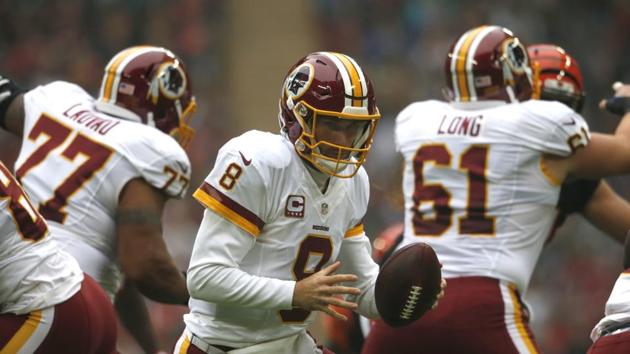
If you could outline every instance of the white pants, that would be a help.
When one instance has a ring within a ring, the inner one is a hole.
[[[304,331],[295,335],[253,345],[229,351],[228,354],[256,354],[260,353],[279,354],[322,354],[322,350],[319,349],[311,336]],[[195,336],[186,328],[177,343],[174,350],[174,354],[186,354],[191,344],[204,352],[213,354],[222,352],[204,342],[198,337]]]

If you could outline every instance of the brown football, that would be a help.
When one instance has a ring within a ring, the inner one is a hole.
[[[393,327],[399,327],[407,325],[423,316],[432,306],[437,295],[440,291],[441,275],[441,266],[432,247],[425,243],[417,242],[406,246],[394,252],[382,267],[377,278],[375,288],[375,299],[377,308],[384,322]]]

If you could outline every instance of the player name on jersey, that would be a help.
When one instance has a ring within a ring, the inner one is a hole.
[[[451,135],[465,135],[475,137],[479,135],[480,129],[483,122],[483,115],[467,116],[455,116],[449,117],[448,115],[444,115],[437,131],[438,136],[446,134]]]
[[[80,103],[72,106],[62,113],[63,115],[71,120],[88,128],[102,135],[106,134],[112,129],[120,123],[120,121],[96,116],[85,107],[83,107]]]

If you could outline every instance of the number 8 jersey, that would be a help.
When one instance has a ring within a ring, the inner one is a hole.
[[[111,298],[119,288],[120,279],[116,253],[115,218],[120,193],[130,179],[141,178],[170,197],[182,198],[187,188],[191,170],[189,161],[184,151],[174,139],[155,128],[142,124],[119,119],[96,110],[93,98],[78,86],[70,83],[58,81],[30,90],[24,97],[25,120],[22,146],[16,164],[16,175],[24,186],[34,205],[49,223],[50,228],[62,247],[76,257],[84,271],[97,280]]]
[[[395,136],[397,149],[404,157],[403,191],[405,198],[405,228],[403,245],[420,241],[429,243],[435,250],[443,265],[442,273],[445,278],[464,276],[483,276],[501,279],[515,283],[521,292],[526,289],[535,264],[552,225],[561,184],[545,171],[543,154],[568,157],[577,149],[587,144],[591,133],[582,117],[560,103],[531,100],[523,103],[509,104],[498,102],[461,103],[468,109],[463,110],[452,104],[436,101],[414,102],[399,114],[396,121]]]
[[[362,219],[367,209],[369,190],[367,174],[363,168],[352,178],[331,178],[326,192],[322,193],[308,171],[304,161],[297,155],[291,142],[281,136],[257,131],[251,131],[229,141],[220,149],[214,168],[194,196],[207,209],[193,249],[187,280],[191,298],[189,305],[191,312],[183,317],[188,330],[208,343],[237,347],[242,347],[293,335],[306,329],[315,319],[312,312],[297,308],[292,309],[293,290],[296,282],[339,260],[343,264],[338,273],[356,274],[360,279],[351,285],[362,289],[362,293],[356,300],[363,315],[376,317],[373,287],[379,269],[370,256],[370,243],[363,230]]]

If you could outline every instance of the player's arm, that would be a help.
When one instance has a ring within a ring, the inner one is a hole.
[[[123,272],[129,281],[133,282],[140,292],[154,301],[173,304],[187,304],[188,296],[185,280],[173,261],[168,251],[162,236],[161,217],[167,197],[142,179],[134,179],[128,182],[121,193],[116,218],[118,253],[119,260]]]
[[[275,309],[290,309],[295,282],[291,281],[252,275],[240,269],[239,265],[255,244],[256,240],[253,236],[223,217],[210,210],[206,210],[195,240],[186,279],[189,290],[192,298],[211,302],[251,307]]]
[[[335,316],[327,306],[329,304],[343,305],[343,301],[334,297],[334,295],[347,293],[344,287],[334,286],[341,281],[351,281],[354,276],[349,275],[331,274],[339,267],[338,263],[327,267],[309,277],[298,282],[254,275],[240,269],[239,265],[255,244],[256,238],[223,217],[210,210],[206,210],[195,241],[187,275],[187,284],[192,298],[212,302],[249,307],[273,309],[289,309],[296,307],[312,310],[319,310]]]
[[[595,190],[582,212],[585,217],[594,225],[599,229],[620,243],[624,242],[627,233],[630,228],[630,204],[620,196],[603,180]]]
[[[11,79],[0,75],[0,127],[18,136],[22,136],[24,121],[24,107],[23,90],[16,85]]]
[[[625,174],[630,173],[630,110],[626,110],[622,111],[623,115],[614,135],[593,133],[589,144],[584,148],[578,149],[574,155],[568,159],[568,172],[575,176],[586,178],[599,178],[614,175]],[[630,85],[618,85],[615,90],[615,97],[630,97]]]
[[[146,305],[142,296],[134,285],[130,282],[126,282],[116,295],[115,303],[114,303],[118,316],[125,327],[137,342],[145,353],[156,353],[158,349],[158,344],[151,324],[151,320]]]
[[[345,237],[338,258],[342,263],[342,268],[339,272],[353,274],[357,275],[357,280],[353,285],[360,289],[360,293],[348,296],[347,300],[358,303],[357,312],[366,317],[371,318],[378,318],[379,316],[374,296],[374,288],[379,270],[378,265],[371,256],[371,243],[363,231],[359,234]]]

